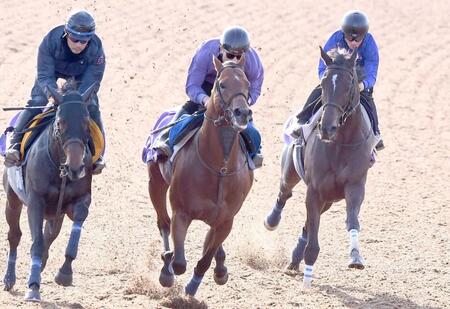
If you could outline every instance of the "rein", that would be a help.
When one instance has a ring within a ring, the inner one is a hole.
[[[361,104],[359,99],[352,107],[354,99],[354,90],[350,88],[349,101],[343,109],[339,104],[331,103],[327,103],[323,105],[323,111],[328,106],[334,107],[338,109],[341,113],[341,115],[339,119],[338,126],[339,127],[345,124],[346,120],[352,115]],[[352,83],[354,86],[355,82],[355,72],[347,68],[335,65],[331,65],[326,68],[328,69],[340,70],[350,74]],[[340,146],[349,147],[355,147],[360,145],[364,143],[369,139],[371,134],[371,130],[368,130],[368,134],[364,138],[364,139],[358,142],[354,143],[344,143],[334,142]]]
[[[335,103],[327,103],[323,105],[323,109],[325,110],[325,108],[329,106],[337,108],[340,111],[341,115],[339,119],[338,126],[342,126],[345,122],[353,113],[360,104],[360,102],[358,101],[352,106],[354,99],[354,93],[353,89],[350,89],[349,100],[349,101],[343,109],[340,105],[339,105]],[[335,65],[329,65],[326,70],[332,69],[337,70],[343,71],[350,74],[351,78],[351,82],[353,86],[355,83],[354,71],[351,70],[344,67],[342,67]]]
[[[222,110],[224,114],[217,116],[219,117],[215,119],[207,115],[207,110],[203,116],[209,121],[213,122],[214,126],[218,127],[221,126],[227,126],[231,125],[231,121],[233,117],[233,112],[231,109],[231,103],[234,98],[239,96],[243,96],[247,103],[248,101],[248,95],[241,92],[234,94],[228,101],[228,102],[224,99],[223,94],[221,90],[220,83],[220,77],[222,72],[227,68],[239,69],[244,72],[241,66],[233,63],[223,66],[222,68],[217,74],[216,80],[214,86],[214,90],[218,92],[220,99],[219,103]]]
[[[58,168],[60,172],[60,178],[62,179],[59,194],[57,208],[55,216],[57,220],[61,217],[62,213],[62,205],[68,176],[68,172],[67,170],[68,166],[66,162],[67,158],[63,149],[68,145],[73,143],[77,143],[83,146],[85,145],[80,139],[76,138],[71,138],[63,143],[62,138],[61,132],[57,125],[55,120],[53,127],[53,135],[57,142],[58,146],[57,148],[58,150],[60,160]],[[77,101],[69,101],[62,104],[84,104],[83,102]],[[56,166],[52,159],[51,162]],[[49,158],[51,159],[50,153]]]

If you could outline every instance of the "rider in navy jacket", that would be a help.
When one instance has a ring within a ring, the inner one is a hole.
[[[92,15],[83,10],[72,13],[68,18],[66,23],[51,30],[44,38],[39,47],[37,61],[37,75],[35,83],[31,91],[31,98],[25,106],[29,107],[46,105],[50,96],[49,87],[57,89],[57,78],[67,79],[74,78],[78,85],[78,90],[81,94],[94,83],[97,82],[99,86],[105,70],[105,57],[101,40],[95,33],[95,22]],[[22,131],[27,123],[35,116],[40,113],[41,109],[25,109],[20,114],[11,138],[11,145],[6,154],[5,165],[20,164],[20,145],[23,135]],[[98,87],[92,96],[92,101],[88,107],[90,116],[97,124],[103,132],[103,128],[97,94]],[[102,155],[94,166],[94,173],[98,174],[106,166]]]

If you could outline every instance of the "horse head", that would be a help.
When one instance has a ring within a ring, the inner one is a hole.
[[[322,140],[330,142],[335,141],[338,128],[344,124],[347,118],[351,115],[358,105],[360,97],[359,93],[358,80],[355,68],[357,54],[356,50],[351,53],[341,49],[336,49],[331,51],[332,56],[328,55],[320,46],[321,56],[327,67],[321,80],[322,93],[323,113],[319,126],[319,133]]]
[[[90,98],[92,94],[97,87],[97,83],[93,83],[82,95],[77,90],[69,89],[63,94],[59,94],[56,89],[48,88],[51,93],[57,107],[53,131],[54,138],[57,142],[60,152],[59,156],[61,161],[62,172],[68,176],[72,180],[77,180],[83,178],[86,174],[84,161],[86,153],[86,146],[90,135],[89,130],[89,117],[88,106],[91,102]]]
[[[214,120],[215,126],[230,125],[238,132],[246,129],[248,123],[251,118],[252,112],[249,107],[248,101],[249,95],[249,82],[244,72],[244,66],[245,58],[243,54],[239,61],[236,63],[229,61],[223,63],[216,57],[212,58],[217,72],[217,76],[211,96],[211,103],[207,108],[205,115],[205,119]]]

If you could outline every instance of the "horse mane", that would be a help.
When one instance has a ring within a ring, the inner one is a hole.
[[[333,59],[333,64],[340,65],[344,65],[345,62],[351,57],[352,53],[349,51],[343,48],[334,48],[330,50],[326,53]],[[359,82],[365,79],[366,75],[364,68],[362,66],[356,65],[355,68],[357,76],[358,82]]]
[[[60,88],[59,90],[62,95],[67,94],[74,91],[77,91],[79,83],[79,82],[76,81],[75,78],[70,78],[66,80]]]

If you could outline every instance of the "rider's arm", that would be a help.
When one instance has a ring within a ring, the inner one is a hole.
[[[367,34],[366,40],[366,45],[363,51],[364,67],[366,77],[363,81],[365,89],[371,88],[375,85],[376,81],[379,62],[379,56],[377,44],[371,35]]]
[[[196,53],[193,58],[189,67],[188,72],[186,84],[186,94],[189,96],[190,100],[198,104],[203,104],[207,100],[208,96],[202,88],[202,84],[204,83],[207,73],[208,67],[209,62],[212,62],[212,55],[205,49],[203,45]]]
[[[55,43],[51,41],[51,37],[49,33],[43,40],[40,45],[38,50],[37,65],[37,81],[43,92],[46,94],[47,98],[50,97],[50,93],[47,89],[47,87],[51,87],[57,90],[57,86],[55,72],[55,60],[53,55],[55,47]]]
[[[105,66],[105,57],[104,53],[100,39],[95,37],[91,40],[96,40],[88,44],[93,44],[93,46],[88,46],[93,48],[93,52],[89,56],[88,62],[88,66],[86,70],[83,74],[81,78],[81,82],[79,88],[79,92],[82,93],[88,89],[93,83],[98,82],[97,91],[104,74]]]
[[[249,105],[255,104],[257,100],[261,93],[261,90],[264,78],[264,71],[263,66],[259,58],[259,57],[255,51],[253,51],[246,60],[246,74],[248,79],[250,83],[249,94]]]

